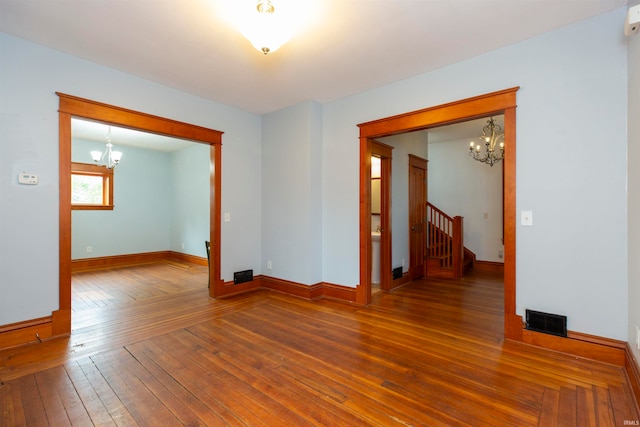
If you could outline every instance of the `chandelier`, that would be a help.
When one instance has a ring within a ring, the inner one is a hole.
[[[118,151],[112,151],[113,145],[111,142],[111,128],[109,125],[108,130],[106,137],[107,144],[104,153],[100,151],[91,151],[90,153],[93,160],[98,166],[104,166],[108,169],[115,169],[119,163],[122,156],[122,152]]]
[[[469,151],[469,156],[473,157],[476,160],[492,166],[504,158],[504,134],[500,125],[496,125],[492,116],[487,122],[487,125],[483,127],[483,134],[479,139],[485,144],[485,152],[481,154],[481,144],[476,144],[472,141],[470,142]],[[496,153],[496,145],[499,149],[500,152]]]
[[[286,23],[281,20],[280,14],[276,14],[275,6],[271,0],[258,0],[256,6],[256,11],[245,24],[242,32],[255,48],[265,55],[274,52],[291,38],[289,27]]]

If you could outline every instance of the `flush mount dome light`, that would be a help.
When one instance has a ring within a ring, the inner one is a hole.
[[[256,49],[266,55],[270,53],[274,52],[290,39],[291,32],[286,24],[281,18],[281,14],[277,13],[274,3],[270,0],[257,0],[255,11],[251,14],[243,27],[242,31],[243,35],[247,38]]]

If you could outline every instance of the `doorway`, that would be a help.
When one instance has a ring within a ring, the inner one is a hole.
[[[392,249],[391,210],[392,148],[394,148],[377,141],[372,141],[371,146],[371,158],[379,159],[379,172],[378,193],[379,209],[369,217],[370,240],[369,251],[371,258],[370,264],[371,266],[369,278],[373,275],[373,243],[374,233],[378,234],[379,242],[378,260],[379,286],[380,290],[390,290],[392,281],[391,272],[391,247]],[[373,218],[378,214],[378,223],[375,228],[372,225]],[[375,199],[374,195],[370,195],[370,203]],[[371,168],[369,168],[369,175],[371,178]],[[372,290],[370,288],[369,292],[371,297]]]
[[[191,268],[195,271],[207,271],[207,262],[204,241],[209,240],[210,176],[209,145],[167,137],[73,117],[72,122],[72,206],[72,317],[82,311],[192,289],[199,285],[205,289],[209,286],[207,278],[174,281],[176,287],[168,286],[163,281],[172,276],[170,268],[160,274],[156,272],[161,266],[170,267]],[[108,157],[104,153],[107,140],[123,157],[114,169],[107,169]],[[109,270],[94,271],[98,267],[128,267],[138,280],[122,277]],[[95,179],[95,175],[78,175],[75,169],[89,169],[99,174],[108,173],[108,179]],[[155,268],[133,265],[159,261]],[[108,189],[108,205],[104,205],[104,183]],[[98,161],[94,157],[99,153],[103,155]],[[71,322],[76,327],[77,315]]]
[[[211,255],[210,296],[215,297],[221,292],[223,284],[219,276],[220,272],[221,174],[221,152],[222,132],[168,119],[76,97],[60,93],[56,93],[59,97],[59,191],[60,195],[59,212],[59,310],[52,312],[52,323],[53,335],[62,335],[70,333],[71,329],[71,204],[63,201],[71,200],[71,119],[75,117],[151,133],[178,138],[209,145],[210,149],[210,228]]]
[[[425,223],[426,217],[427,187],[427,160],[411,154],[409,156],[409,195],[408,199],[409,205],[409,280],[413,280],[426,275],[425,264],[426,232],[426,227]]]
[[[390,117],[358,125],[360,133],[360,283],[356,289],[356,302],[366,306],[371,303],[370,262],[370,249],[371,245],[370,220],[371,210],[369,193],[371,144],[373,139],[465,121],[504,113],[504,141],[508,148],[505,152],[504,167],[504,269],[504,328],[505,338],[522,341],[522,317],[516,314],[516,242],[515,238],[516,222],[516,176],[515,172],[516,148],[516,93],[519,87],[508,89],[421,110]]]

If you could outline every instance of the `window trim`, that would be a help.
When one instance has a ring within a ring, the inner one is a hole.
[[[105,166],[100,166],[93,164],[75,162],[71,162],[71,175],[101,176],[103,180],[103,204],[76,204],[71,201],[71,210],[114,210],[113,197],[113,184],[114,170],[106,168]]]

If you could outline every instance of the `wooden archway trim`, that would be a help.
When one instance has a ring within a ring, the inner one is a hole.
[[[59,97],[59,190],[60,194],[59,217],[59,310],[52,312],[52,336],[69,334],[71,330],[71,204],[64,201],[70,201],[71,183],[71,119],[75,117],[107,123],[123,127],[210,145],[211,170],[210,175],[210,228],[211,256],[210,296],[216,296],[216,292],[223,284],[220,278],[221,204],[221,168],[222,138],[223,132],[136,111],[56,92]]]
[[[208,144],[221,144],[223,132],[203,127],[131,110],[61,93],[57,93],[60,99],[59,104],[59,112],[69,113],[73,116],[97,120],[108,123],[116,124],[121,127],[129,128],[172,137],[185,139]]]
[[[371,234],[369,224],[371,212],[370,190],[368,183],[370,179],[370,167],[371,139],[457,123],[498,114],[504,114],[505,143],[504,176],[504,244],[505,248],[504,269],[504,324],[505,338],[522,341],[522,317],[516,314],[516,105],[516,93],[519,87],[508,89],[403,114],[359,124],[360,134],[360,283],[356,290],[356,302],[365,305],[370,303],[370,274],[371,268],[369,251]]]

